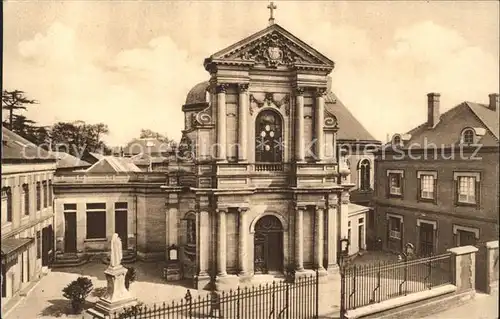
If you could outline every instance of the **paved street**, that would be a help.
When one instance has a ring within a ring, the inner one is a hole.
[[[478,293],[475,298],[475,299],[455,308],[451,309],[435,314],[431,316],[425,317],[425,319],[462,319],[460,318],[469,319],[498,319],[498,294],[492,296]]]

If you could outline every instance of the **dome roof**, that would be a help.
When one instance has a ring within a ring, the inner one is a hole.
[[[206,103],[206,93],[208,86],[209,88],[209,83],[208,81],[204,81],[195,85],[189,92],[187,95],[185,104],[187,104]]]

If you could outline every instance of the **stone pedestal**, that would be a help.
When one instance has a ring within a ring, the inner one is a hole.
[[[218,291],[223,291],[231,289],[235,289],[237,288],[239,284],[239,280],[238,276],[234,275],[229,275],[227,274],[222,276],[218,275],[216,278],[215,283],[215,289]]]
[[[137,301],[125,287],[125,278],[127,271],[127,269],[121,265],[114,267],[108,267],[108,269],[104,271],[107,281],[107,293],[97,301],[93,308],[87,310],[88,314],[92,318],[109,318],[110,315],[123,309],[129,307],[136,305]]]
[[[182,279],[181,269],[180,262],[169,262],[164,268],[163,273],[164,271],[163,276],[166,281],[177,281]]]

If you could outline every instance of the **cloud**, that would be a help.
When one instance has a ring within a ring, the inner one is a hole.
[[[40,105],[33,108],[28,113],[31,118],[44,124],[49,124],[57,120],[65,121],[82,120],[89,122],[103,122],[109,125],[111,133],[107,141],[112,144],[121,144],[138,135],[141,128],[148,128],[178,139],[183,126],[183,116],[181,109],[186,93],[197,82],[207,78],[208,74],[168,37],[153,38],[146,46],[128,50],[124,50],[113,56],[103,56],[104,49],[91,50],[77,38],[74,30],[60,23],[55,23],[43,34],[37,34],[32,39],[19,42],[18,48],[20,60],[5,69],[10,88],[21,88],[40,101]]]
[[[181,107],[190,88],[209,77],[201,63],[206,56],[231,44],[230,37],[235,42],[247,36],[245,32],[238,38],[233,31],[227,37],[214,37],[215,32],[207,32],[182,47],[169,36],[159,36],[129,49],[111,53],[104,43],[94,44],[79,38],[73,29],[57,21],[45,31],[19,43],[17,59],[12,59],[4,64],[5,77],[8,81],[8,89],[22,89],[41,102],[30,111],[28,116],[44,124],[50,124],[56,120],[71,121],[79,119],[89,122],[103,122],[110,125],[109,144],[122,144],[137,136],[141,128],[148,128],[178,139],[184,123]],[[368,31],[349,25],[337,25],[327,20],[308,24],[305,19],[295,20],[296,14],[287,14],[280,22],[284,27],[337,63],[332,75],[334,91],[355,116],[376,138],[384,140],[387,133],[404,132],[426,120],[426,93],[436,91],[442,94],[442,112],[464,100],[487,102],[488,93],[498,91],[498,59],[481,48],[470,45],[464,37],[454,30],[429,21],[423,21],[395,30],[392,38],[381,39],[370,37]],[[192,25],[186,25],[188,34],[199,34]]]

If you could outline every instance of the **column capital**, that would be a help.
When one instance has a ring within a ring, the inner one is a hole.
[[[248,91],[249,85],[248,83],[238,83],[238,92],[241,93],[246,93]]]
[[[303,87],[296,87],[295,90],[295,94],[298,96],[302,96],[304,94],[305,88]]]
[[[344,204],[349,204],[350,202],[350,195],[348,191],[343,191],[341,197],[341,204],[346,205]]]
[[[221,83],[216,85],[216,93],[226,93],[227,89],[229,86],[229,84],[225,83]]]
[[[238,207],[238,212],[241,213],[243,213],[249,210],[249,208],[247,207],[240,207],[239,209]]]
[[[329,205],[328,203],[328,209],[334,209],[338,208],[338,205],[334,203],[330,203]]]
[[[216,213],[221,214],[225,214],[227,211],[227,209],[225,209],[217,208],[215,211]]]
[[[324,96],[326,93],[326,88],[316,88],[314,91],[315,98],[316,97],[324,97]]]
[[[304,205],[295,205],[295,210],[297,211],[301,210],[304,211],[306,210],[306,206]]]

